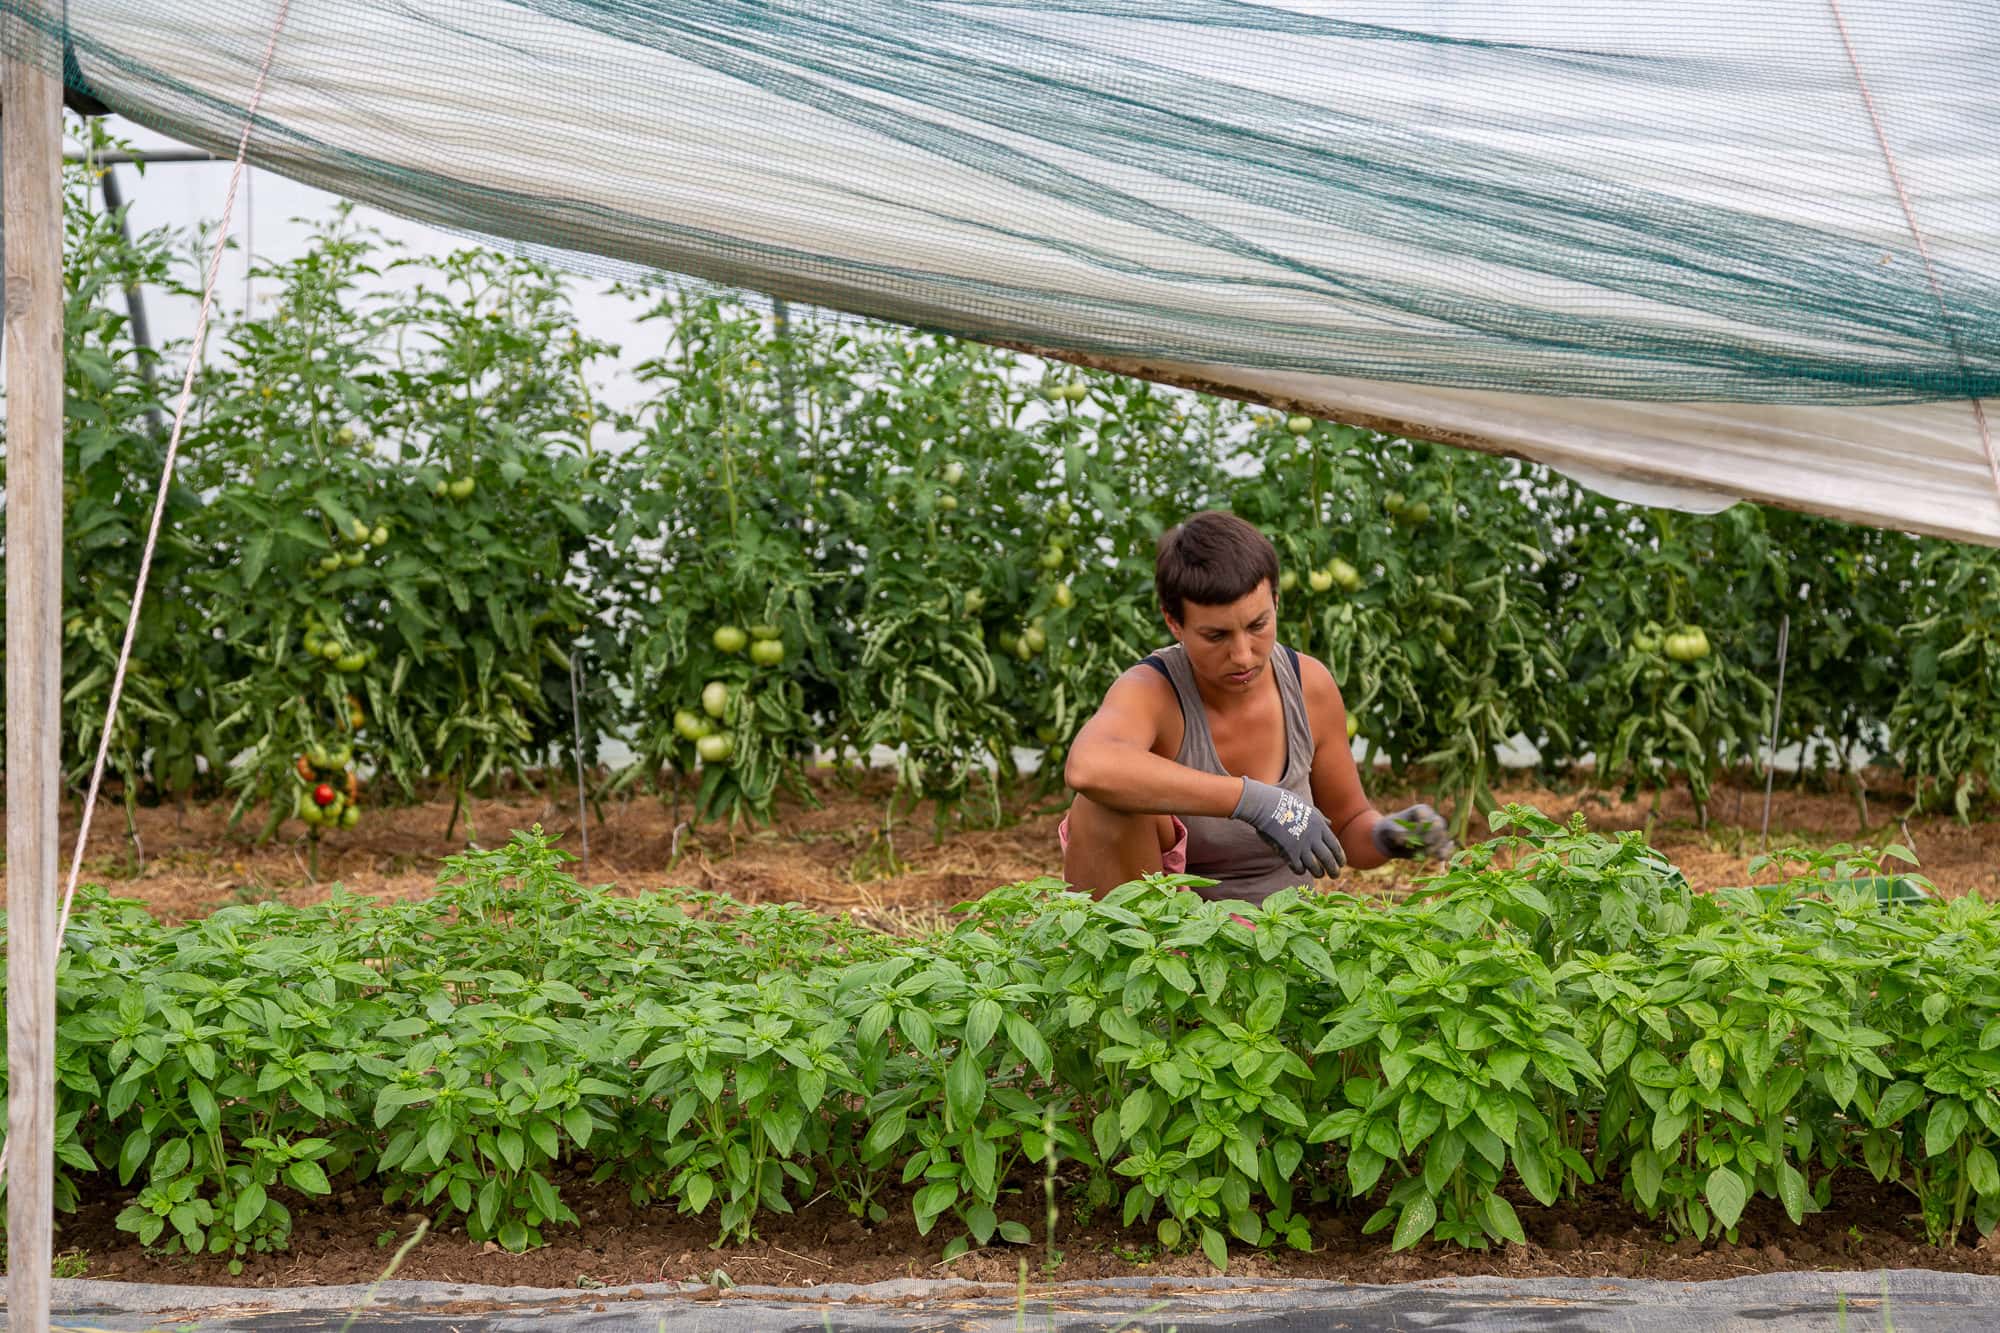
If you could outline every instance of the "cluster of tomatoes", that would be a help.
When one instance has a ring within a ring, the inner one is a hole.
[[[1315,593],[1325,593],[1337,586],[1350,594],[1359,590],[1365,581],[1359,570],[1350,562],[1335,556],[1326,566],[1309,570],[1306,576],[1307,586]],[[1279,592],[1284,593],[1294,591],[1301,581],[1296,571],[1288,568],[1280,573]]]
[[[681,738],[693,743],[703,764],[718,765],[729,762],[734,754],[734,741],[725,729],[748,700],[747,687],[717,679],[706,682],[700,697],[700,712],[684,707],[674,712],[674,729]],[[787,657],[780,630],[768,624],[754,624],[746,628],[728,623],[714,629],[710,638],[716,650],[727,655],[745,654],[759,669],[777,668]]]
[[[1697,662],[1711,655],[1711,646],[1703,628],[1699,626],[1686,626],[1662,633],[1656,626],[1650,624],[1633,637],[1633,648],[1643,654],[1662,652],[1672,661],[1683,663]]]
[[[1040,553],[1038,564],[1047,574],[1050,605],[1059,610],[1067,610],[1076,604],[1073,589],[1061,572],[1074,561],[1072,554],[1062,541],[1051,539]],[[996,636],[1001,652],[1012,654],[1024,663],[1042,655],[1049,645],[1047,626],[1042,616],[1036,615],[1027,619],[1016,630],[1003,630]],[[985,595],[975,588],[965,595],[965,608],[968,615],[978,615],[985,606]],[[1058,521],[1067,521],[1070,507],[1065,502],[1057,507]]]
[[[331,828],[352,829],[359,823],[361,816],[359,778],[348,764],[352,757],[345,746],[330,754],[316,747],[307,754],[298,757],[295,769],[302,785],[295,806],[297,817],[313,829]]]
[[[366,562],[368,549],[385,547],[390,537],[386,524],[372,524],[356,516],[346,529],[337,531],[336,536],[349,542],[352,548],[344,552],[335,549],[319,559],[317,566],[322,575],[335,573],[345,568],[357,568]]]
[[[1039,617],[1026,623],[1018,634],[1011,631],[1001,631],[998,636],[998,643],[1002,651],[1012,653],[1024,662],[1039,656],[1046,650],[1048,643],[1046,628]]]
[[[315,744],[295,760],[295,773],[300,783],[295,805],[295,815],[317,836],[325,828],[353,829],[361,820],[361,783],[352,766],[353,753],[350,746],[343,744],[331,749]],[[349,694],[350,725],[357,731],[366,719],[359,700]]]
[[[733,694],[726,682],[715,680],[705,684],[701,697],[702,713],[679,708],[674,715],[674,724],[677,734],[695,744],[698,755],[705,764],[722,764],[733,754],[733,740],[727,733],[716,730],[714,723],[726,719],[733,701]]]
[[[343,627],[329,627],[316,616],[308,613],[301,643],[307,655],[318,657],[343,674],[354,674],[362,671],[375,659],[376,649],[373,643],[353,643]]]
[[[760,667],[774,667],[783,662],[786,652],[779,630],[773,626],[762,624],[752,624],[747,631],[736,625],[725,624],[716,628],[712,635],[712,642],[719,651],[732,655],[744,652],[747,648],[750,660]]]
[[[1428,501],[1421,499],[1411,501],[1400,491],[1392,490],[1383,495],[1383,508],[1397,523],[1409,527],[1420,527],[1429,521],[1432,511]]]

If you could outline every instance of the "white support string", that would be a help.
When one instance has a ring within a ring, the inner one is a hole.
[[[248,145],[277,46],[289,12],[290,0],[280,0],[277,16],[250,101],[209,266],[186,369],[169,439],[165,459],[110,693],[94,767],[86,795],[58,919],[55,952],[61,953],[121,698],[153,558],[172,481],[194,379],[200,360],[236,197],[244,172]],[[11,1146],[0,1146],[0,1180],[4,1180]]]

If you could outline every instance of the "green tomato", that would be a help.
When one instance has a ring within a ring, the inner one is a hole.
[[[780,664],[785,658],[785,648],[782,641],[774,639],[759,639],[750,644],[750,656],[752,661],[759,666],[770,667]]]
[[[1047,639],[1045,631],[1038,625],[1030,624],[1022,632],[1020,642],[1030,655],[1039,655],[1046,649]]]
[[[1360,725],[1357,719],[1353,714],[1349,713],[1346,718],[1346,736],[1350,742],[1359,734]]]
[[[1664,644],[1666,655],[1675,662],[1692,663],[1708,656],[1710,648],[1704,631],[1698,627],[1684,627],[1680,630],[1670,633],[1665,637]]]
[[[358,549],[345,553],[343,560],[344,565],[351,568],[358,567],[364,563],[365,557],[364,553]]]
[[[342,811],[339,817],[340,827],[344,829],[352,829],[360,822],[361,812],[358,806],[349,804]]]
[[[352,445],[356,438],[356,433],[350,425],[343,425],[338,430],[335,437],[338,444],[344,446]]]
[[[1361,587],[1361,578],[1359,572],[1353,565],[1341,558],[1336,557],[1330,564],[1327,571],[1334,582],[1346,590],[1351,592]]]
[[[1650,655],[1659,652],[1662,640],[1658,634],[1642,631],[1633,636],[1632,647],[1638,653]]]
[[[346,650],[337,640],[323,640],[320,650],[320,656],[329,662],[334,661],[343,656]]]
[[[696,743],[697,751],[702,761],[707,764],[719,764],[728,760],[733,751],[733,742],[730,736],[719,734],[710,734],[699,739]]]
[[[1383,504],[1385,511],[1394,516],[1400,516],[1408,506],[1404,493],[1398,490],[1391,490],[1384,495]]]
[[[731,696],[730,688],[724,681],[712,680],[704,686],[701,696],[702,709],[711,717],[721,719],[727,711]]]
[[[1431,509],[1427,501],[1419,500],[1407,506],[1400,516],[1403,521],[1413,527],[1422,525],[1427,522],[1431,514]]]
[[[1296,571],[1288,568],[1281,572],[1278,582],[1278,589],[1280,593],[1294,591],[1298,585],[1299,581]]]
[[[371,532],[371,526],[361,518],[357,517],[351,521],[349,532],[351,539],[357,543],[366,542]]]
[[[956,496],[948,492],[940,493],[937,501],[938,507],[942,510],[948,512],[956,511],[959,506],[959,502]]]
[[[740,653],[749,641],[749,637],[743,629],[734,625],[726,624],[716,628],[712,635],[712,642],[719,651],[730,654]]]
[[[1315,423],[1312,417],[1304,415],[1294,415],[1287,418],[1285,425],[1287,430],[1294,436],[1303,436],[1312,430]]]
[[[378,524],[371,532],[369,538],[369,545],[379,547],[385,545],[389,536],[386,526]]]
[[[1332,573],[1326,570],[1315,569],[1308,572],[1307,580],[1310,590],[1315,593],[1325,593],[1333,587],[1335,581]]]
[[[964,465],[959,460],[952,460],[942,469],[941,478],[947,486],[955,486],[963,480],[965,473]]]
[[[1053,599],[1056,606],[1067,609],[1073,605],[1074,596],[1069,583],[1058,583],[1053,590]]]
[[[449,484],[445,479],[440,479],[433,484],[432,489],[432,494],[438,498],[445,498],[449,492]]]
[[[682,739],[693,742],[710,733],[712,728],[706,719],[686,709],[677,709],[674,714],[673,723],[675,731]]]
[[[967,615],[978,615],[985,605],[985,596],[982,590],[974,588],[966,592],[964,598],[964,607]]]
[[[368,664],[368,655],[363,652],[355,652],[341,655],[334,660],[334,664],[337,670],[346,674],[353,674],[362,671]]]
[[[1065,550],[1061,543],[1051,542],[1040,555],[1039,562],[1042,568],[1049,570],[1055,570],[1061,567],[1065,557]]]
[[[324,648],[325,640],[316,630],[307,629],[303,636],[303,648],[308,655],[319,656]]]
[[[763,623],[756,623],[748,627],[751,638],[759,641],[780,639],[781,633],[777,627]]]
[[[332,573],[343,567],[343,557],[337,553],[330,553],[320,558],[318,565],[322,573]]]
[[[469,498],[474,492],[476,488],[476,482],[473,477],[467,476],[452,480],[448,485],[448,493],[454,500],[463,500]]]

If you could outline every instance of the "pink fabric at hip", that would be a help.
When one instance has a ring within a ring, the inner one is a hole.
[[[1162,870],[1166,873],[1185,873],[1187,866],[1188,831],[1185,824],[1176,816],[1168,816],[1172,819],[1177,841],[1162,854]],[[1066,853],[1069,841],[1069,818],[1066,813],[1058,826],[1058,836],[1062,851]]]

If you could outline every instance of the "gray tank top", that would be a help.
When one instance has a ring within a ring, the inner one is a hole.
[[[1205,898],[1259,903],[1276,890],[1308,882],[1308,877],[1293,871],[1250,825],[1231,818],[1183,816],[1188,831],[1187,872],[1219,881],[1199,891]],[[1279,785],[1311,803],[1310,777],[1314,748],[1296,652],[1280,647],[1269,658],[1282,705],[1287,753]],[[1184,649],[1176,643],[1147,657],[1146,663],[1164,671],[1177,694],[1184,719],[1184,736],[1175,759],[1180,763],[1202,771],[1230,776],[1218,758],[1202,699]]]

